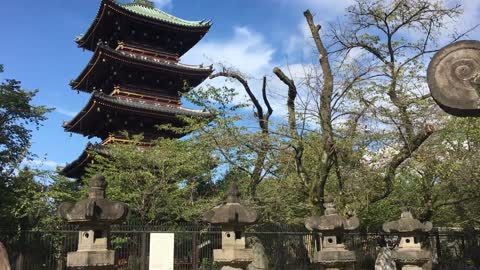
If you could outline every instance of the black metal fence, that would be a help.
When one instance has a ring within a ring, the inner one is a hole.
[[[167,232],[174,233],[175,242],[174,249],[174,270],[217,270],[212,258],[213,250],[221,247],[221,235],[220,228],[214,227],[205,227],[198,225],[178,226],[148,225],[121,225],[113,227],[112,234],[112,246],[116,251],[119,270],[148,270],[150,239],[150,233]],[[78,233],[75,227],[67,226],[61,230],[45,231],[0,232],[0,239],[7,247],[10,257],[13,270],[66,270],[66,253],[77,249]],[[270,263],[270,269],[286,270],[291,269],[299,270],[316,269],[310,262],[311,255],[315,252],[319,239],[318,235],[305,230],[302,226],[284,226],[265,225],[249,228],[246,234],[248,246],[252,246],[256,243],[262,243]],[[434,230],[424,242],[432,250],[433,258],[433,269],[480,269],[480,236],[477,231]],[[345,240],[347,247],[356,251],[358,260],[356,269],[374,269],[374,262],[382,245],[395,240],[396,236],[379,233],[355,233],[346,235]]]

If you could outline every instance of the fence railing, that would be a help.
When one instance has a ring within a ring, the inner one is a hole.
[[[174,254],[174,270],[212,270],[216,269],[212,256],[214,249],[221,248],[221,228],[196,225],[166,226],[162,225],[121,225],[112,227],[112,248],[116,250],[118,265],[120,270],[148,270],[150,239],[150,233],[166,232],[173,233],[175,237]],[[66,253],[77,250],[78,232],[74,226],[66,226],[59,230],[45,231],[0,232],[0,239],[7,247],[10,257],[13,270],[66,270]],[[312,255],[318,247],[319,235],[308,231],[301,226],[291,226],[263,225],[249,228],[246,233],[247,245],[251,247],[258,243],[262,244],[270,263],[270,269],[282,270],[293,269],[297,270],[318,269],[309,261]],[[479,269],[480,263],[480,234],[476,231],[466,231],[434,230],[425,241],[425,246],[431,250],[434,269]],[[382,246],[395,244],[397,237],[393,235],[381,233],[350,233],[345,236],[345,243],[348,248],[356,251],[358,261],[355,269],[374,269],[374,262]]]

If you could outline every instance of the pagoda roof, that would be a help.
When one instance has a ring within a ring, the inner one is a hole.
[[[124,116],[117,116],[115,120],[122,120],[129,115],[131,116],[142,117],[142,119],[150,119],[155,120],[155,124],[161,124],[171,122],[176,122],[181,124],[181,120],[177,118],[177,116],[200,117],[209,117],[211,114],[202,111],[189,109],[178,106],[173,106],[161,103],[152,103],[144,102],[140,99],[129,98],[118,96],[111,96],[98,92],[94,92],[86,106],[70,121],[64,124],[65,131],[77,133],[92,137],[97,136],[103,139],[107,138],[109,132],[105,129],[101,130],[97,128],[99,124],[104,125],[104,121],[99,121],[97,117],[98,111],[106,111],[99,108],[103,108],[116,112],[124,113]],[[95,132],[98,134],[90,134],[90,131]],[[169,118],[168,122],[161,120]],[[83,129],[90,126],[90,130]],[[106,117],[104,114],[100,117]],[[109,129],[110,133],[113,131]]]
[[[197,86],[205,80],[213,71],[213,66],[193,65],[187,65],[148,56],[128,52],[120,50],[114,50],[103,44],[99,44],[93,56],[88,64],[77,78],[70,83],[73,89],[90,92],[96,89],[91,89],[93,83],[99,82],[98,84],[110,81],[109,89],[113,90],[114,85],[114,81],[109,79],[110,74],[107,72],[112,72],[113,63],[117,63],[120,69],[127,67],[131,67],[135,70],[145,70],[147,74],[155,73],[159,76],[168,76],[178,84],[183,84],[184,80],[188,82],[189,89]],[[180,92],[188,90],[178,86],[175,90]]]
[[[94,152],[103,155],[107,155],[107,150],[106,152],[105,146],[112,143],[130,143],[133,141],[123,138],[119,138],[115,136],[110,136],[101,143],[97,143],[93,144],[89,142],[78,158],[70,163],[66,164],[66,166],[60,169],[59,174],[65,176],[69,178],[80,179],[85,173],[85,169],[88,164],[93,160],[91,153]],[[143,141],[138,143],[138,145],[143,146],[149,146],[152,144],[147,141]]]
[[[165,29],[174,32],[185,32],[202,33],[198,35],[194,39],[178,51],[182,55],[195,45],[211,27],[211,21],[204,20],[200,21],[191,21],[182,19],[167,13],[159,9],[155,8],[154,2],[142,0],[135,0],[131,3],[120,3],[114,0],[102,0],[99,10],[93,22],[85,34],[75,39],[79,46],[91,50],[95,49],[94,45],[103,34],[104,38],[112,36],[108,34],[97,33],[102,23],[108,24],[106,17],[110,17],[114,14],[128,19],[132,19],[148,25],[155,29]],[[114,26],[110,27],[113,31]]]
[[[145,4],[140,1],[134,1],[133,3],[121,4],[113,2],[119,7],[136,14],[162,22],[185,27],[196,28],[203,28],[211,26],[211,22],[203,20],[201,21],[191,21],[179,18],[156,8],[152,5]]]
[[[77,159],[68,164],[59,171],[59,174],[69,178],[73,178],[78,179],[84,175],[85,171],[86,165],[92,161],[92,156],[89,154],[93,151],[98,153],[103,154],[104,148],[102,144],[93,144],[89,142],[86,147]]]

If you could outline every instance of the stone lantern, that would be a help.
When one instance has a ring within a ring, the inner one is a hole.
[[[240,199],[240,193],[236,184],[234,183],[227,192],[223,203],[215,207],[204,214],[203,219],[204,221],[212,224],[221,226],[222,230],[222,249],[214,250],[214,260],[225,267],[221,269],[232,269],[228,267],[243,269],[253,261],[253,253],[251,249],[246,249],[246,245],[244,233],[244,227],[247,225],[254,224],[258,218],[257,212],[242,205]]]
[[[354,265],[356,261],[356,257],[354,251],[350,251],[346,249],[343,240],[345,232],[355,230],[359,225],[359,220],[357,217],[345,218],[339,215],[335,207],[334,201],[330,199],[326,199],[324,204],[325,210],[325,214],[322,216],[314,216],[307,219],[305,224],[307,229],[311,231],[319,231],[321,234],[321,247],[319,251],[316,251],[312,260],[314,263],[318,263],[322,269],[335,270],[347,270],[354,269]]]
[[[59,212],[60,216],[70,224],[79,225],[79,235],[78,250],[75,252],[69,252],[67,256],[67,267],[77,269],[111,269],[115,264],[115,250],[109,250],[110,230],[110,225],[121,222],[124,220],[128,213],[128,208],[126,204],[119,202],[114,202],[107,199],[105,195],[106,182],[104,177],[100,175],[95,175],[90,182],[90,188],[88,198],[75,203],[70,202],[66,202],[60,205]]]
[[[383,225],[383,229],[385,232],[398,234],[400,238],[399,246],[394,250],[392,256],[399,268],[403,270],[421,270],[427,264],[431,257],[431,252],[422,249],[421,246],[419,236],[424,235],[432,229],[432,222],[421,223],[418,219],[414,219],[410,211],[404,210],[399,220],[387,222]]]

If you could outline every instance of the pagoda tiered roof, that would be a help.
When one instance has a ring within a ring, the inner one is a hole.
[[[173,93],[188,91],[188,90],[197,86],[205,80],[213,71],[212,66],[195,65],[186,65],[167,59],[125,50],[123,45],[119,46],[114,50],[103,44],[99,44],[93,56],[88,64],[77,78],[70,83],[73,89],[89,92],[101,89],[104,92],[112,91],[115,85],[140,85]]]
[[[114,143],[124,143],[122,144],[135,143],[141,147],[147,147],[151,145],[151,142],[145,141],[138,142],[128,139],[121,135],[120,136],[110,135],[109,137],[100,143],[93,144],[88,142],[86,147],[77,159],[67,164],[58,172],[62,175],[71,178],[75,178],[79,179],[84,174],[87,165],[93,162],[93,157],[92,153],[103,155],[108,155],[107,151],[105,146]],[[147,139],[148,141],[148,134]]]
[[[114,42],[143,39],[145,43],[149,43],[156,47],[160,47],[167,51],[176,52],[180,56],[185,53],[201,40],[211,27],[210,21],[190,21],[179,18],[169,14],[154,7],[152,2],[144,0],[136,0],[132,3],[119,3],[113,0],[102,0],[99,10],[93,22],[85,34],[78,38],[77,42],[80,47],[90,50],[95,50],[96,44],[100,41]]]
[[[85,149],[77,159],[68,164],[60,170],[60,174],[67,177],[72,178],[79,178],[84,175],[86,166],[94,159],[91,155],[91,152],[103,153],[103,145],[99,144],[93,144],[89,142]]]
[[[144,132],[157,133],[158,137],[181,137],[182,135],[171,132],[159,134],[156,127],[158,125],[170,123],[175,126],[184,126],[183,121],[176,116],[201,117],[209,117],[209,114],[198,110],[193,110],[184,108],[178,105],[173,105],[156,102],[147,102],[139,98],[120,96],[112,96],[97,92],[94,92],[86,106],[70,121],[64,124],[65,131],[77,133],[91,137],[98,137],[105,140],[111,133],[119,133],[125,130],[132,131]]]
[[[71,121],[64,123],[64,131],[81,134],[90,138],[95,137],[102,139],[102,144],[88,145],[79,158],[62,169],[61,174],[73,178],[80,178],[85,172],[85,167],[93,160],[92,151],[109,156],[104,146],[111,143],[136,143],[140,147],[146,147],[154,140],[161,138],[178,138],[187,134],[166,130],[160,130],[157,126],[168,125],[175,127],[183,127],[187,124],[184,117],[197,117],[208,118],[210,114],[197,110],[186,109],[181,106],[181,93],[186,92],[202,83],[213,71],[213,66],[193,65],[186,65],[179,62],[181,56],[201,40],[212,25],[207,21],[189,21],[178,18],[155,8],[154,2],[147,0],[135,0],[131,3],[121,3],[114,0],[101,0],[100,7],[95,19],[85,34],[78,38],[77,42],[80,47],[94,52],[88,64],[77,78],[71,82],[71,87],[76,90],[91,93],[91,97],[85,106]],[[143,134],[142,142],[135,142],[125,138],[124,131],[130,135]]]

